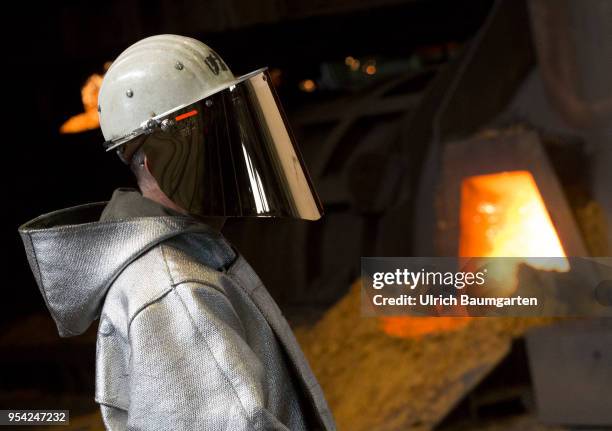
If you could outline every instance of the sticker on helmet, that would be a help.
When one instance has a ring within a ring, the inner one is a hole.
[[[214,75],[219,75],[220,70],[227,71],[228,69],[223,60],[215,52],[211,51],[211,52],[205,59],[205,64],[207,65]]]

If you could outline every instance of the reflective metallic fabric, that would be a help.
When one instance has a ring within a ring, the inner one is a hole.
[[[107,143],[109,149],[117,149],[124,160],[128,160],[137,148],[142,148],[147,156],[148,168],[165,194],[180,207],[197,216],[233,216],[290,217],[315,221],[322,216],[322,208],[296,144],[271,84],[271,79],[264,69],[239,79],[219,92],[193,103],[152,119],[127,136]]]
[[[99,316],[96,368],[96,401],[100,404],[106,427],[111,430],[273,430],[336,429],[323,395],[286,321],[257,276],[242,257],[236,254],[219,233],[189,217],[142,217],[97,223],[104,203],[81,206],[41,216],[22,226],[20,231],[32,270],[61,336],[79,335]]]

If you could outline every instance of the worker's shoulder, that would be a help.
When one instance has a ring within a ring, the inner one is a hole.
[[[164,296],[176,286],[187,283],[212,286],[223,292],[225,270],[231,266],[238,256],[226,241],[217,241],[211,242],[199,237],[196,242],[191,238],[184,238],[160,243],[130,262],[116,279],[108,291],[104,307],[128,316],[130,318],[143,309],[152,304],[162,300]]]
[[[198,282],[206,284],[217,284],[225,271],[237,260],[238,254],[224,238],[221,234],[212,235],[210,232],[197,234],[183,235],[161,244],[160,248],[168,275],[175,286],[186,282]]]
[[[173,287],[172,280],[168,272],[161,247],[158,245],[128,262],[112,283],[106,293],[102,314],[113,321],[117,322],[122,321],[126,323],[141,310],[165,296]]]

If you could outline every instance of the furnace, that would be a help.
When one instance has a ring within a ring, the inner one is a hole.
[[[559,181],[551,165],[537,133],[533,131],[512,129],[507,131],[482,134],[475,137],[446,144],[442,151],[440,179],[434,192],[437,222],[435,241],[437,252],[443,256],[516,257],[545,257],[586,256],[587,252]],[[555,269],[567,270],[566,264]]]

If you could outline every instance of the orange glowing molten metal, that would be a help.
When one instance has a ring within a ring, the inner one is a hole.
[[[566,259],[531,259],[535,257],[566,257],[565,252],[532,175],[526,171],[514,171],[494,174],[475,176],[464,179],[461,188],[459,257],[512,257],[521,259],[510,264],[501,262],[488,274],[495,278],[501,288],[497,295],[508,295],[515,291],[517,282],[516,277],[518,266],[521,262],[542,270],[569,271],[569,264]],[[390,317],[381,319],[382,328],[389,335],[406,338],[417,337],[432,333],[460,329],[468,323],[471,317]]]
[[[99,122],[97,108],[98,93],[102,82],[103,76],[99,74],[93,74],[88,79],[81,89],[81,97],[84,109],[84,112],[73,116],[63,123],[60,129],[60,133],[66,134],[69,133],[77,133],[98,128],[99,126]]]
[[[542,265],[542,261],[530,261],[529,257],[566,257],[562,246],[532,175],[526,171],[514,171],[466,178],[462,183],[461,197],[459,256],[464,257],[525,257],[525,261],[533,265]],[[567,261],[556,259],[553,267],[543,268],[564,271],[569,269]]]
[[[470,177],[462,181],[461,192],[459,257],[507,257],[520,258],[511,262],[503,261],[495,262],[490,266],[489,277],[497,282],[497,295],[511,295],[517,288],[517,274],[518,266],[523,263],[540,270],[569,271],[568,259],[558,259],[566,256],[554,226],[532,175],[526,171],[513,171]],[[557,258],[555,259],[532,259],[534,258]]]

